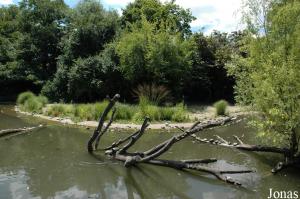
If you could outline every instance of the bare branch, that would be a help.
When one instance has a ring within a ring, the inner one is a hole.
[[[114,119],[115,114],[116,112],[116,108],[114,108],[112,112],[112,114],[109,122],[106,126],[105,128],[97,137],[95,145],[95,150],[97,150],[100,139],[102,136],[103,135],[104,135],[111,125]]]
[[[204,138],[202,139],[194,135],[192,137],[197,141],[204,143],[213,144],[226,147],[236,148],[241,150],[259,152],[268,152],[284,154],[284,155],[288,154],[290,150],[286,148],[282,148],[266,146],[256,145],[244,144],[236,135],[235,137],[240,143],[241,144],[236,143],[226,142],[228,143],[220,142],[217,140],[212,139],[208,139]],[[224,140],[223,137],[222,139]]]
[[[109,150],[113,148],[117,147],[126,142],[132,137],[136,135],[141,131],[139,130],[134,133],[130,135],[123,139],[118,140],[117,142],[114,142],[110,145],[112,146],[109,146],[103,149],[105,150]]]
[[[38,125],[40,126],[32,127],[26,127],[14,129],[10,129],[0,130],[0,137],[9,136],[10,134],[10,138],[11,137],[15,135],[20,135],[26,133],[35,129],[43,127],[43,125]]]
[[[105,119],[110,111],[112,109],[116,102],[120,97],[119,93],[118,95],[117,93],[113,98],[109,100],[109,104],[108,105],[105,109],[103,113],[101,115],[99,119],[99,121],[98,125],[93,134],[89,140],[87,146],[89,154],[90,152],[91,154],[94,150],[94,149],[93,145],[100,133],[102,129]],[[101,138],[100,136],[99,140]]]
[[[149,126],[148,121],[151,119],[149,118],[145,118],[144,122],[143,123],[139,132],[140,133],[135,134],[137,135],[132,136],[130,140],[124,147],[119,150],[120,155],[121,154],[126,152],[130,147],[134,145],[137,140],[143,135],[146,129]]]
[[[238,136],[234,135],[232,136],[241,144],[245,144],[243,142]]]

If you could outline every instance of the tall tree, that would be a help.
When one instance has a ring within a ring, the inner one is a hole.
[[[28,79],[32,80],[37,84],[41,86],[49,79],[53,76],[57,68],[57,59],[60,53],[59,43],[64,33],[64,29],[66,24],[66,14],[68,9],[63,0],[22,0],[19,5],[21,11],[19,20],[20,30],[23,34],[23,38],[20,44],[20,52],[18,58],[20,61],[21,66]]]
[[[128,4],[126,8],[123,10],[123,14],[121,18],[122,26],[125,27],[129,24],[137,23],[141,25],[142,17],[145,17],[146,20],[152,23],[156,23],[158,30],[162,26],[166,26],[174,31],[174,32],[179,33],[185,36],[191,35],[191,30],[190,23],[196,18],[192,16],[190,9],[185,9],[176,4],[174,0],[168,1],[170,2],[163,3],[159,0],[136,0],[133,2]]]
[[[296,0],[271,1],[271,6],[266,17],[266,24],[268,31],[264,35],[253,37],[248,37],[248,48],[249,54],[247,58],[238,57],[232,65],[229,65],[229,71],[237,77],[238,83],[244,90],[239,89],[237,92],[240,97],[241,102],[249,102],[261,113],[260,117],[253,124],[258,129],[259,133],[265,140],[272,141],[280,145],[287,146],[291,151],[287,156],[285,164],[293,162],[296,157],[299,157],[298,149],[299,139],[297,139],[297,135],[300,123],[300,84],[299,80],[300,76],[300,53],[299,49],[300,41],[300,2]],[[247,78],[242,78],[246,76],[247,74]]]
[[[100,2],[96,0],[84,0],[79,2],[77,6],[72,10],[68,16],[68,25],[66,28],[66,33],[61,42],[62,53],[58,58],[58,69],[53,79],[49,80],[42,90],[42,93],[48,96],[51,100],[82,101],[92,101],[104,96],[108,88],[112,88],[112,86],[108,86],[107,79],[109,73],[113,80],[117,74],[116,67],[117,62],[112,45],[106,45],[111,42],[112,42],[119,30],[119,18],[115,10],[109,11],[105,10]],[[116,92],[114,89],[110,92]]]
[[[149,22],[144,18],[140,24],[135,24],[131,26],[129,31],[124,32],[117,44],[117,53],[120,58],[120,69],[127,79],[130,80],[132,85],[136,85],[140,83],[152,83],[166,85],[176,96],[181,95],[183,83],[191,64],[191,44],[188,40],[184,40],[179,33],[175,33],[167,29],[161,28],[158,32],[156,29],[156,24]]]

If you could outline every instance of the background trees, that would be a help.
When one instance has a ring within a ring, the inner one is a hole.
[[[58,58],[58,69],[53,79],[47,82],[41,92],[53,100],[63,100],[68,101],[72,100],[77,101],[91,101],[105,97],[107,91],[111,86],[107,88],[104,85],[104,77],[108,75],[112,75],[111,80],[114,80],[114,75],[108,72],[114,72],[116,63],[113,57],[113,50],[108,49],[104,51],[105,45],[112,41],[117,33],[119,28],[119,17],[115,11],[106,11],[98,1],[94,0],[88,0],[82,1],[70,12],[65,35],[62,39],[60,45],[62,52]]]
[[[184,94],[186,100],[204,101],[208,102],[221,98],[232,99],[233,93],[232,86],[235,81],[227,76],[224,66],[231,59],[230,54],[235,48],[231,38],[232,34],[227,34],[216,31],[207,36],[200,33],[191,33],[190,22],[195,19],[189,10],[180,7],[173,1],[163,3],[157,0],[137,0],[127,5],[120,17],[115,10],[105,10],[98,0],[81,0],[75,8],[68,8],[62,0],[23,0],[16,6],[1,7],[0,20],[0,72],[2,91],[6,94],[5,88],[9,88],[13,94],[26,90],[32,90],[37,93],[41,92],[52,101],[65,101],[88,102],[102,99],[108,94],[121,93],[128,102],[133,100],[132,91],[142,84],[165,86],[173,96],[173,101],[181,101]]]
[[[190,68],[191,56],[190,58],[191,50],[190,40],[185,40],[179,35],[164,28],[156,29],[156,24],[143,20],[140,26],[132,26],[129,31],[124,32],[117,44],[117,53],[120,58],[120,69],[124,75],[130,82],[132,86],[144,83],[152,83],[160,85],[164,85],[172,91],[174,96],[182,93],[182,85],[186,78],[187,72]]]

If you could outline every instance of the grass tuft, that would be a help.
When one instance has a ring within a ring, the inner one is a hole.
[[[43,96],[37,96],[31,92],[27,91],[20,94],[19,95],[17,99],[17,103],[19,106],[21,110],[36,113],[42,113],[42,109],[45,107],[48,102],[48,101],[47,97]]]
[[[228,102],[224,100],[220,100],[216,102],[215,102],[213,106],[215,107],[216,113],[217,116],[226,115],[227,105],[228,107]]]

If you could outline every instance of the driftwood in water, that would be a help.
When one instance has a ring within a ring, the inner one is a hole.
[[[290,145],[292,147],[288,148],[282,148],[270,146],[252,145],[244,143],[239,137],[235,135],[233,136],[236,141],[237,142],[232,142],[228,141],[221,137],[217,135],[215,135],[216,139],[210,139],[197,137],[195,134],[190,135],[197,141],[203,143],[211,144],[226,147],[235,148],[240,150],[256,152],[267,152],[281,154],[284,156],[284,161],[282,161],[278,162],[274,168],[272,169],[272,173],[276,173],[287,167],[292,166],[297,166],[297,168],[300,164],[300,154],[296,153],[298,152],[298,146],[299,138],[297,141],[295,134],[295,132],[292,136],[292,137]]]
[[[43,127],[43,125],[38,125],[40,126],[32,127],[26,127],[14,129],[10,129],[0,130],[0,138],[3,137],[8,138],[6,137],[11,137],[27,133],[35,129]]]
[[[153,147],[146,151],[132,153],[127,151],[143,136],[146,129],[149,125],[149,118],[146,118],[138,131],[127,137],[119,140],[102,149],[98,149],[98,145],[102,136],[106,133],[114,118],[115,109],[113,107],[120,96],[117,94],[110,100],[108,105],[100,117],[98,125],[88,142],[87,147],[88,152],[92,154],[96,151],[104,151],[106,155],[113,159],[124,162],[124,166],[128,167],[143,163],[167,167],[182,170],[194,170],[209,173],[215,176],[219,179],[225,182],[237,185],[241,184],[223,174],[232,174],[247,173],[254,172],[251,170],[221,170],[208,167],[204,165],[213,162],[218,161],[214,158],[210,159],[176,160],[159,159],[160,156],[166,152],[176,143],[188,137],[205,129],[222,125],[231,121],[232,121],[232,118],[226,118],[205,123],[197,122],[193,126],[187,130],[183,130],[182,134],[176,135],[165,141]],[[104,120],[112,109],[113,111],[110,120],[106,126],[104,126]]]

